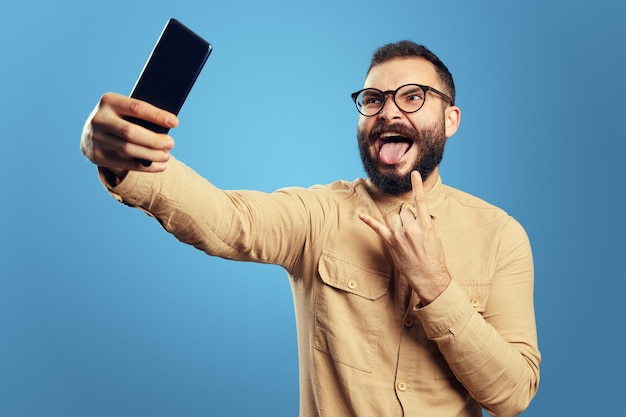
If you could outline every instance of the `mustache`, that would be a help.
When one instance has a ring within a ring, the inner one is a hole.
[[[410,139],[415,142],[419,141],[420,137],[419,132],[414,128],[406,126],[405,125],[396,123],[397,124],[381,124],[374,126],[368,135],[368,140],[373,141],[385,133],[393,132],[398,134],[403,137]]]

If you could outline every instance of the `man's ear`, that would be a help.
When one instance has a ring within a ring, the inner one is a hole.
[[[461,111],[459,107],[455,106],[450,106],[445,109],[445,130],[446,138],[453,136],[457,131],[459,127],[461,119]]]

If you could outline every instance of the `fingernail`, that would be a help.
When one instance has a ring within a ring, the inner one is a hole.
[[[154,172],[161,172],[165,170],[166,168],[166,164],[163,162],[154,162],[152,166]]]

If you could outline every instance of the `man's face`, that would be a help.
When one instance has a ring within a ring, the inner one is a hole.
[[[404,113],[396,105],[389,95],[382,110],[377,115],[369,117],[360,116],[357,133],[359,149],[366,173],[374,184],[385,194],[400,195],[411,191],[410,172],[417,169],[425,180],[436,170],[442,158],[446,140],[449,135],[446,131],[446,103],[439,95],[427,91],[427,97],[422,108],[414,113]],[[375,88],[383,91],[394,90],[403,85],[412,83],[426,85],[444,92],[442,84],[434,66],[426,60],[417,57],[397,59],[380,64],[372,68],[365,81],[364,88]]]

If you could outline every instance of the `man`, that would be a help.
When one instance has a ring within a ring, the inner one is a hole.
[[[538,389],[540,356],[537,344],[533,302],[533,263],[529,241],[522,227],[503,211],[479,199],[442,184],[438,169],[446,140],[458,130],[461,110],[454,103],[455,91],[452,76],[444,64],[429,50],[408,40],[384,46],[375,52],[362,89],[352,95],[360,115],[357,134],[360,151],[368,178],[303,189],[290,187],[273,193],[219,190],[169,154],[174,144],[169,136],[156,134],[123,120],[124,115],[142,118],[167,127],[176,127],[177,118],[148,104],[116,94],[105,94],[85,125],[81,145],[84,155],[98,166],[102,182],[118,200],[146,211],[179,239],[212,255],[237,260],[279,264],[287,271],[293,291],[298,333],[302,416],[481,416],[483,408],[496,416],[514,416],[524,411]],[[153,161],[150,167],[141,166],[137,158]]]

